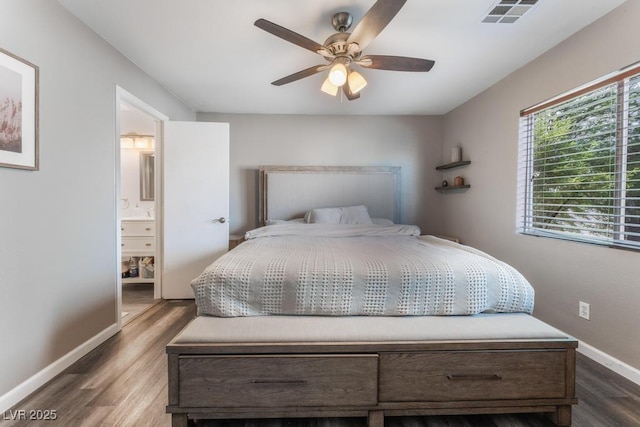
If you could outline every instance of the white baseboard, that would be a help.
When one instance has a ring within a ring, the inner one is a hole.
[[[640,370],[623,362],[604,352],[582,341],[579,341],[579,346],[577,350],[580,353],[633,382],[640,385]]]
[[[0,413],[8,410],[59,374],[74,363],[111,337],[117,333],[119,329],[117,324],[113,324],[73,350],[35,374],[16,387],[0,397]]]
[[[118,332],[118,324],[113,324],[75,349],[37,373],[10,391],[0,397],[0,412],[8,411],[12,407],[52,379],[74,363]],[[580,340],[579,342],[578,352],[633,382],[640,385],[640,370],[623,362],[596,348]]]

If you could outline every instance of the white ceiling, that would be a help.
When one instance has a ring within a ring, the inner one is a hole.
[[[293,114],[443,114],[463,103],[619,5],[626,0],[541,0],[515,24],[488,24],[480,22],[499,0],[409,0],[392,21],[365,50],[365,54],[408,56],[436,60],[431,72],[420,73],[359,69],[369,83],[356,101],[330,97],[319,90],[325,75],[321,73],[280,87],[272,86],[270,82],[306,68],[325,63],[322,57],[274,36],[254,26],[255,19],[264,18],[307,37],[321,44],[332,33],[331,16],[338,11],[348,11],[354,15],[354,27],[373,4],[374,0],[100,0],[57,0],[154,79],[197,112]]]

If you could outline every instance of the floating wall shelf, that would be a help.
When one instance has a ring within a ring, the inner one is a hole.
[[[441,165],[436,167],[436,170],[444,170],[458,167],[467,165],[471,163],[471,161],[458,161],[460,162],[455,162]]]
[[[454,162],[437,166],[436,169],[441,171],[455,168],[471,164],[471,161],[457,161],[459,162]],[[436,190],[441,191],[449,191],[462,190],[470,188],[470,185],[466,184],[467,185],[459,185],[441,186],[435,187]]]
[[[457,190],[466,189],[470,188],[470,185],[463,185],[459,186],[443,186],[435,187],[436,190],[441,191],[450,191]]]

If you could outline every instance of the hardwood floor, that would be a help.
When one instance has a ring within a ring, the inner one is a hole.
[[[171,426],[171,417],[164,412],[167,401],[167,367],[165,346],[195,315],[194,301],[161,301],[137,317],[117,334],[11,410],[5,412],[0,420],[0,426]],[[579,354],[577,362],[577,394],[580,401],[573,411],[573,425],[577,427],[640,427],[640,387]],[[385,425],[392,427],[520,427],[544,427],[554,425],[540,414],[521,414],[517,415],[449,416],[385,418]],[[365,427],[366,419],[293,419],[198,421],[198,426],[217,427]],[[20,410],[56,411],[57,419],[50,421],[27,421],[9,419]]]
[[[154,283],[127,283],[122,285],[122,305],[123,325],[127,324],[137,317],[142,312],[160,300],[154,300]]]
[[[120,332],[83,358],[31,396],[13,408],[14,413],[19,410],[44,410],[57,411],[57,420],[48,422],[8,421],[3,426],[51,425],[68,426],[170,426],[170,416],[164,413],[167,400],[167,363],[164,347],[195,315],[194,301],[162,301],[143,313],[123,328]]]

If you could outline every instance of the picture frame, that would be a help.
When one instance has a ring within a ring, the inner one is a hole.
[[[39,78],[39,67],[5,50],[0,47],[0,166],[35,171],[39,170],[39,117],[38,100]]]

